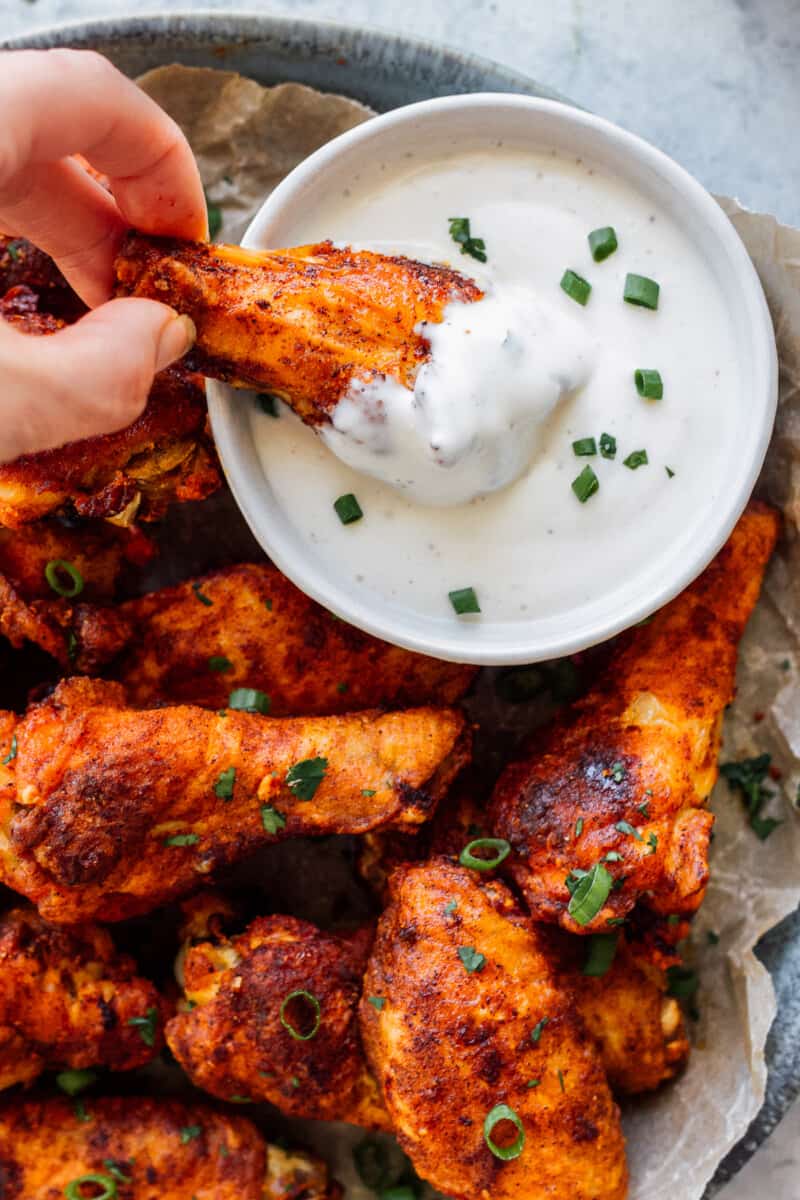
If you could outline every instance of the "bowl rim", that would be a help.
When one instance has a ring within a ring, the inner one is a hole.
[[[670,601],[700,574],[728,538],[755,486],[772,433],[777,402],[777,353],[770,315],[756,270],[728,216],[700,183],[665,153],[614,123],[556,100],[501,92],[486,92],[430,99],[397,108],[348,130],[307,157],[274,189],[251,220],[241,244],[254,249],[266,245],[265,231],[301,201],[307,182],[318,177],[343,153],[368,146],[373,155],[382,134],[460,110],[522,111],[552,116],[588,130],[602,132],[618,151],[628,155],[657,176],[664,177],[681,193],[693,213],[715,237],[714,252],[717,262],[726,259],[739,285],[728,299],[731,313],[744,313],[756,384],[750,406],[758,422],[742,453],[736,483],[725,494],[693,551],[684,557],[679,570],[636,592],[613,613],[551,636],[536,635],[522,622],[508,622],[508,633],[479,644],[469,623],[456,621],[446,627],[408,611],[408,620],[384,609],[377,594],[351,589],[322,572],[283,516],[282,507],[257,484],[263,477],[260,464],[255,468],[252,440],[238,410],[241,405],[226,386],[209,381],[208,400],[212,429],[227,480],[243,516],[266,553],[298,587],[336,615],[372,635],[414,651],[451,661],[500,666],[542,661],[581,651],[627,629]]]

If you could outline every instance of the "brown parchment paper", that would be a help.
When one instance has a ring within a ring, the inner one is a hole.
[[[752,257],[764,286],[776,328],[781,366],[780,405],[776,428],[758,491],[785,512],[785,535],[768,573],[764,593],[741,645],[737,698],[726,717],[723,760],[769,752],[782,777],[773,783],[768,813],[784,821],[765,843],[747,825],[741,800],[721,780],[711,800],[717,818],[712,853],[712,881],[686,953],[701,975],[690,1065],[682,1078],[656,1095],[628,1106],[624,1116],[631,1173],[631,1200],[699,1200],[718,1163],[743,1134],[763,1101],[766,1077],[763,1046],[776,1009],[771,980],[752,952],[757,939],[800,903],[800,818],[795,802],[800,784],[800,335],[800,232],[778,225],[773,218],[744,211],[734,200],[720,199]],[[324,142],[369,117],[369,110],[353,101],[290,83],[266,89],[231,72],[171,66],[148,73],[139,82],[183,127],[195,152],[210,201],[222,208],[221,240],[238,241],[256,208],[290,169]],[[351,1198],[368,1197],[352,1166],[351,1149],[364,1135],[345,1125],[278,1121],[278,1125],[325,1155]],[[525,706],[504,710],[491,687],[480,686],[473,708],[484,723],[507,735],[525,721]],[[709,944],[708,930],[719,936],[718,944]]]

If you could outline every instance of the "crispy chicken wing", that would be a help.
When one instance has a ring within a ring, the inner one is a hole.
[[[626,915],[638,900],[660,914],[693,913],[702,901],[708,878],[707,851],[713,816],[704,806],[716,778],[722,713],[733,697],[737,646],[758,596],[764,571],[778,535],[778,515],[763,505],[753,503],[742,517],[727,544],[703,574],[649,622],[631,631],[591,691],[549,727],[537,733],[524,756],[506,768],[495,789],[490,815],[493,832],[511,843],[510,871],[536,920],[558,922],[573,933],[606,931],[608,920]],[[599,884],[595,896],[614,883],[591,917],[585,910],[577,921],[569,912],[571,891],[588,871]]]
[[[241,935],[229,937],[224,931],[231,909],[216,896],[203,896],[189,903],[189,939],[180,958],[178,972],[188,1003],[168,1025],[169,1047],[194,1084],[225,1100],[235,1095],[271,1102],[287,1115],[323,1120],[339,1120],[374,1128],[389,1128],[388,1118],[364,1059],[358,1028],[357,1009],[371,936],[370,929],[348,938],[324,933],[309,923],[287,916],[258,917]]]
[[[398,1137],[418,1173],[446,1195],[467,1200],[484,1197],[540,1200],[557,1195],[582,1200],[619,1200],[626,1195],[627,1174],[619,1114],[610,1094],[595,1047],[574,1014],[571,993],[559,985],[544,941],[516,909],[510,893],[500,884],[478,885],[469,872],[440,857],[420,866],[400,867],[391,878],[391,903],[379,922],[360,1009],[364,1045]],[[518,1155],[505,1161],[493,1154],[484,1134],[488,1117],[490,1135],[501,1150],[525,1140]],[[501,1115],[511,1109],[516,1127]]]
[[[76,677],[61,683],[49,698],[31,708],[17,727],[16,790],[6,789],[7,804],[0,814],[0,877],[35,902],[45,918],[64,924],[91,917],[113,921],[154,908],[276,838],[300,834],[359,833],[383,825],[412,828],[426,820],[469,754],[469,733],[464,717],[454,709],[421,708],[389,713],[370,712],[327,718],[272,719],[231,709],[217,713],[187,705],[139,711],[128,707],[121,685]]]
[[[118,675],[133,703],[146,704],[162,699],[217,708],[226,704],[230,691],[239,685],[266,691],[271,700],[270,712],[277,716],[345,713],[373,707],[453,703],[465,693],[476,668],[443,662],[384,643],[340,621],[302,593],[275,568],[265,563],[233,566],[129,602],[123,610],[136,632]]]
[[[440,322],[448,301],[477,302],[484,295],[473,281],[447,267],[422,264],[409,259],[334,247],[330,242],[284,250],[255,252],[233,246],[213,245],[130,234],[115,263],[119,293],[160,299],[192,317],[197,327],[197,341],[187,360],[196,370],[237,386],[261,388],[282,396],[306,423],[326,422],[352,380],[386,375],[411,388],[417,370],[430,351],[419,325]]]
[[[36,599],[52,599],[55,594],[45,575],[46,566],[53,561],[69,562],[79,573],[82,581],[81,600],[91,602],[113,599],[125,571],[131,568],[140,568],[150,561],[157,552],[154,543],[138,528],[120,528],[107,523],[82,523],[75,527],[68,527],[57,520],[48,520],[15,530],[0,527],[0,571],[20,592],[27,602]]]
[[[82,1068],[99,1065],[115,1070],[128,1070],[148,1062],[161,1051],[167,1006],[151,983],[137,975],[135,963],[129,956],[118,954],[107,931],[90,924],[58,929],[46,924],[34,909],[23,905],[0,917],[0,1088],[31,1080],[47,1067]]]
[[[341,1191],[329,1183],[324,1165],[316,1158],[266,1145],[257,1129],[242,1117],[225,1114],[205,1105],[135,1097],[96,1099],[87,1104],[85,1120],[62,1098],[11,1104],[0,1110],[0,1177],[3,1200],[63,1200],[70,1185],[85,1179],[87,1188],[74,1191],[75,1196],[113,1195],[118,1200],[335,1200]]]

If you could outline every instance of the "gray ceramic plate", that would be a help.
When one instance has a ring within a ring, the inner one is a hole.
[[[433,96],[479,91],[512,91],[563,99],[556,92],[520,74],[488,61],[389,33],[316,20],[302,21],[262,16],[196,12],[166,16],[146,16],[88,22],[56,28],[0,44],[12,47],[49,47],[61,45],[97,48],[130,75],[176,61],[186,65],[222,67],[235,70],[266,84],[292,80],[355,97],[379,111]],[[778,997],[778,1013],[766,1046],[769,1074],[765,1104],[745,1136],[722,1163],[707,1192],[707,1200],[735,1174],[771,1132],[800,1092],[800,911],[766,936],[757,953],[771,972]]]

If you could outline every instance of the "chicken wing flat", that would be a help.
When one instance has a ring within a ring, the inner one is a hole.
[[[510,893],[500,883],[480,887],[468,871],[440,858],[421,865],[397,869],[390,883],[392,902],[381,917],[366,976],[360,1012],[363,1043],[399,1140],[419,1175],[448,1196],[470,1200],[480,1197],[544,1200],[555,1195],[587,1200],[623,1198],[627,1190],[627,1173],[619,1114],[610,1093],[594,1043],[575,1017],[571,993],[560,985],[544,941],[516,909]],[[506,1160],[491,1151],[489,1140]]]
[[[222,1113],[206,1105],[137,1097],[99,1098],[86,1103],[85,1119],[64,1099],[33,1100],[0,1108],[0,1176],[3,1200],[63,1200],[64,1196],[112,1196],[122,1200],[316,1200],[334,1200],[341,1193],[337,1185],[329,1183],[324,1165],[318,1159],[266,1145],[256,1127],[242,1117]]]
[[[324,423],[353,380],[386,375],[411,388],[418,368],[430,352],[419,326],[426,322],[439,323],[449,301],[474,302],[484,295],[473,281],[449,268],[335,246],[331,242],[275,251],[253,252],[239,247],[154,238],[132,233],[123,245],[116,261],[118,293],[162,300],[191,317],[197,328],[197,341],[186,361],[196,370],[237,386],[257,388],[281,395],[307,424]]]
[[[163,700],[218,708],[225,705],[231,690],[239,685],[259,689],[269,694],[271,715],[333,715],[379,706],[392,707],[413,704],[452,704],[463,695],[476,673],[473,667],[446,663],[387,644],[342,622],[301,592],[275,568],[264,563],[233,566],[129,602],[122,611],[136,632],[118,674],[134,704],[143,705]]]
[[[307,922],[284,916],[258,917],[241,935],[230,937],[223,930],[230,911],[217,897],[202,897],[190,903],[190,939],[180,958],[179,971],[187,1003],[169,1023],[167,1033],[170,1049],[195,1085],[226,1101],[236,1095],[271,1103],[290,1116],[324,1120],[340,1120],[371,1128],[389,1129],[389,1122],[361,1048],[357,1012],[372,931],[345,937],[324,933]]]
[[[589,693],[573,705],[566,715],[536,735],[524,756],[504,770],[495,790],[489,815],[494,834],[509,841],[513,853],[507,864],[535,919],[558,924],[575,933],[603,932],[609,920],[624,917],[638,901],[661,914],[689,914],[701,904],[708,878],[708,846],[713,816],[704,806],[715,781],[723,710],[733,697],[737,647],[760,590],[763,574],[778,535],[779,516],[756,502],[747,509],[721,553],[689,588],[624,640]],[[594,897],[583,909],[570,899],[588,888]]]
[[[112,921],[146,911],[194,888],[211,875],[275,839],[300,834],[360,833],[383,825],[412,829],[426,820],[469,754],[469,732],[464,717],[454,709],[421,708],[387,713],[372,712],[325,718],[274,719],[231,709],[217,713],[187,705],[139,711],[128,707],[120,684],[74,677],[61,683],[49,698],[32,707],[16,727],[15,785],[4,790],[6,804],[0,815],[0,878],[34,901],[45,918],[61,924],[94,917]]]
[[[0,527],[0,571],[19,591],[26,601],[54,598],[55,593],[47,578],[46,569],[50,563],[67,563],[79,573],[81,584],[80,599],[91,602],[114,599],[125,570],[142,567],[156,555],[156,546],[139,528],[120,528],[107,523],[83,523],[69,528],[55,518],[14,530]]]
[[[0,918],[0,1088],[31,1080],[48,1067],[83,1068],[100,1065],[116,1070],[129,1070],[150,1061],[161,1051],[167,1007],[152,983],[137,975],[134,960],[117,952],[107,931],[89,924],[63,929],[48,926],[31,907],[15,908]]]

